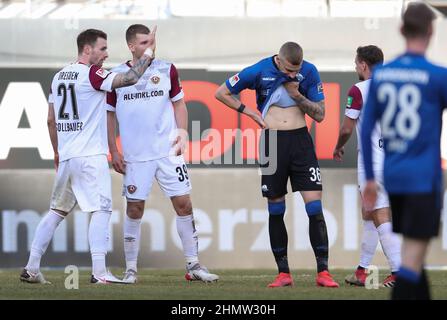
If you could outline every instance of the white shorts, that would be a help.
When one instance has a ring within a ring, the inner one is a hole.
[[[78,203],[82,211],[86,212],[103,211],[112,211],[112,203],[111,178],[107,159],[106,155],[95,155],[92,156],[72,158],[68,160],[60,162],[53,188],[51,199],[50,208],[60,210],[66,212],[70,212],[74,207]]]
[[[124,176],[123,190],[123,194],[127,199],[144,200],[148,198],[155,177],[160,187],[167,197],[179,196],[189,194],[191,190],[191,183],[188,174],[186,165],[183,156],[172,156],[159,159],[141,162],[126,162],[126,172]]]
[[[378,186],[378,191],[376,205],[375,203],[374,210],[376,210],[381,208],[385,208],[390,207],[388,196],[388,195],[383,185],[383,173],[381,172],[374,172],[375,178],[375,180]],[[359,190],[362,195],[363,195],[363,191],[366,185],[366,176],[364,172],[359,170],[358,173],[358,178]]]

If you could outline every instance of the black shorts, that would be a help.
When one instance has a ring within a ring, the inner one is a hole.
[[[441,193],[437,192],[424,194],[420,193],[416,194],[390,194],[389,196],[392,213],[393,232],[400,233],[409,238],[422,239],[427,239],[437,236],[439,232],[442,203]]]
[[[312,138],[308,132],[307,126],[294,130],[264,130],[261,136],[259,149],[260,153],[259,157],[262,176],[261,189],[263,197],[271,198],[280,197],[287,194],[287,185],[289,176],[293,192],[300,191],[307,191],[322,190],[322,186],[320,170],[316,155]],[[276,139],[274,138],[276,133]]]

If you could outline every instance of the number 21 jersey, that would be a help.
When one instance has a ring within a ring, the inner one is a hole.
[[[53,103],[57,132],[59,160],[64,161],[71,158],[95,155],[108,153],[107,136],[107,128],[105,102],[106,91],[112,91],[112,83],[116,73],[109,72],[95,65],[89,66],[78,62],[67,66],[57,72],[52,81],[49,99],[49,103]]]

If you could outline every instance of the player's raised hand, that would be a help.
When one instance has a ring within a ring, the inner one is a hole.
[[[152,29],[149,35],[149,48],[152,49],[152,50],[155,55],[156,45],[156,38],[157,26],[155,25]]]
[[[299,89],[299,82],[295,81],[291,81],[283,84],[289,95],[291,97],[295,99],[301,96],[302,96],[298,89]]]
[[[344,152],[344,147],[340,147],[342,148],[335,148],[333,152],[333,159],[336,161],[341,162],[343,158]]]
[[[378,187],[375,181],[373,180],[368,180],[366,184],[365,188],[363,192],[363,204],[364,208],[368,211],[372,211],[374,208],[377,198],[377,193]]]
[[[111,152],[112,166],[116,172],[120,173],[121,174],[125,174],[125,163],[123,157],[121,153],[117,151],[113,151],[115,152]]]

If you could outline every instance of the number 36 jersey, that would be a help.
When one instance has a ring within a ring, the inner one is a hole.
[[[49,99],[49,103],[53,103],[57,131],[59,159],[62,161],[77,157],[89,156],[108,153],[106,110],[105,105],[106,91],[112,91],[112,82],[117,73],[109,72],[95,65],[88,66],[78,62],[67,66],[57,72],[52,81]]]
[[[442,177],[440,143],[443,110],[447,105],[447,69],[430,63],[423,55],[411,53],[405,53],[389,63],[374,70],[364,113],[361,130],[361,136],[366,175],[367,179],[373,179],[371,147],[371,134],[376,121],[380,122],[385,151],[384,174],[384,181],[385,187],[389,193],[422,193],[439,192],[442,187]]]

